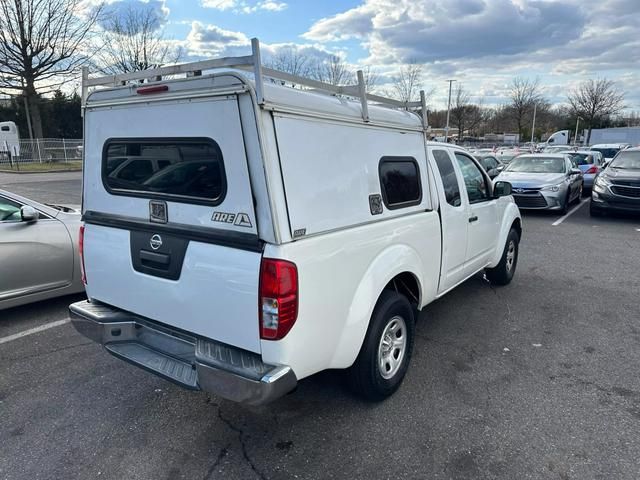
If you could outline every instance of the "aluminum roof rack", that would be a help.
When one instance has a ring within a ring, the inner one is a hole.
[[[308,78],[290,74],[262,66],[259,40],[255,38],[251,39],[252,55],[233,57],[226,57],[143,70],[99,77],[89,78],[89,72],[87,67],[82,68],[82,105],[85,105],[90,87],[105,86],[117,87],[126,85],[132,81],[161,81],[163,77],[183,74],[187,76],[201,76],[203,71],[221,68],[238,69],[252,72],[254,76],[257,100],[260,105],[264,104],[264,77],[269,78],[307,87],[317,92],[353,97],[360,99],[362,111],[362,117],[365,122],[369,122],[368,107],[369,102],[383,106],[408,110],[413,109],[421,109],[423,129],[428,129],[428,120],[425,91],[420,90],[420,101],[406,102],[366,92],[366,87],[362,70],[357,70],[357,85],[334,85]]]

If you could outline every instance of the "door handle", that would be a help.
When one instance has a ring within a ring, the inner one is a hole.
[[[471,216],[468,220],[470,224],[471,223],[474,222],[478,220],[478,217],[475,215]]]
[[[151,264],[150,266],[155,265],[162,268],[168,268],[170,264],[170,255],[166,254],[152,252],[144,250],[141,250],[139,254],[140,259],[142,264]]]

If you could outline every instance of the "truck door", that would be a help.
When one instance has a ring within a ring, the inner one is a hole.
[[[454,155],[464,183],[464,189],[463,202],[468,213],[468,226],[465,265],[465,277],[469,276],[482,269],[489,261],[495,250],[496,235],[498,231],[496,205],[497,201],[491,197],[491,191],[489,180],[480,167],[471,157],[464,153],[456,151]]]
[[[442,229],[442,260],[438,292],[441,293],[453,287],[463,279],[466,253],[467,232],[469,223],[467,209],[462,200],[461,192],[462,186],[456,173],[449,150],[443,146],[430,149],[428,153],[437,166],[435,178],[438,185],[440,200],[440,213]]]

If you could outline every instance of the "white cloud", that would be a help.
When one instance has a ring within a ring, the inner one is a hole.
[[[221,10],[226,10],[234,8],[237,6],[238,2],[237,0],[201,0],[201,4],[203,7],[216,9]]]
[[[246,0],[201,0],[201,4],[203,7],[212,8],[223,11],[227,10],[231,10],[235,13],[240,14],[250,14],[259,11],[279,12],[287,8],[287,3],[275,0],[262,0],[255,2],[249,2]]]

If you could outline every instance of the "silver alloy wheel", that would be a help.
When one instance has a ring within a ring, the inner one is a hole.
[[[383,331],[380,341],[378,351],[378,366],[381,376],[387,380],[393,377],[399,369],[402,363],[405,353],[407,345],[407,333],[405,320],[399,316],[395,316],[388,321]]]
[[[508,245],[507,249],[506,260],[506,268],[508,272],[511,272],[515,260],[516,252],[515,241],[511,240]]]

